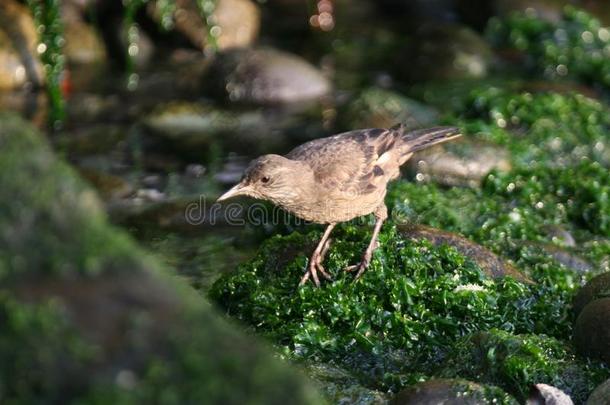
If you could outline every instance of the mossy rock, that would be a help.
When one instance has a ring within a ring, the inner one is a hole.
[[[440,368],[439,375],[448,378],[458,377],[495,385],[501,387],[521,401],[526,399],[532,385],[542,383],[554,386],[562,390],[577,403],[583,403],[594,388],[610,375],[610,370],[599,363],[576,357],[569,345],[559,340],[543,335],[522,334],[516,335],[501,330],[492,330],[485,332],[478,332],[464,338],[455,346],[454,350]]]
[[[167,274],[123,232],[108,225],[96,195],[67,165],[57,159],[35,130],[15,116],[0,113],[0,190],[4,197],[0,201],[0,315],[0,402],[19,403],[56,402],[109,403],[287,403],[319,403],[320,399],[306,381],[272,357],[268,351],[226,324],[184,283]]]

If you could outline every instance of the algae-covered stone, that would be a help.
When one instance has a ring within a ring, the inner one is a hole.
[[[527,283],[533,282],[516,269],[516,268],[487,249],[468,239],[460,235],[453,233],[421,225],[405,225],[398,228],[402,236],[412,239],[425,239],[431,242],[435,246],[447,245],[452,247],[462,254],[475,262],[484,271],[486,275],[494,279],[498,279],[506,276],[510,276],[516,280]]]
[[[578,316],[584,307],[590,302],[596,299],[606,297],[610,297],[610,272],[606,272],[598,275],[587,282],[587,284],[581,288],[574,300],[573,309],[574,315]]]
[[[440,369],[439,374],[444,377],[459,377],[496,385],[504,389],[521,401],[526,399],[532,385],[542,383],[554,386],[565,392],[577,403],[582,403],[596,386],[610,375],[610,371],[598,363],[576,358],[569,345],[559,340],[543,335],[535,335],[527,334],[517,335],[497,330],[492,330],[487,332],[478,332],[465,338],[455,346],[454,350]]]
[[[319,399],[307,384],[263,349],[224,323],[184,284],[167,274],[124,233],[108,225],[95,195],[68,166],[57,159],[32,128],[14,116],[0,113],[0,189],[3,196],[0,201],[0,402],[15,403],[55,402],[112,403],[284,403],[289,402],[318,403]]]
[[[365,90],[351,101],[340,118],[344,130],[351,130],[357,128],[389,128],[401,122],[409,128],[419,128],[433,125],[438,122],[439,113],[433,108],[411,99],[405,97],[395,92],[374,87]]]
[[[391,401],[391,405],[433,405],[442,404],[465,405],[483,405],[491,403],[506,405],[517,405],[516,400],[496,387],[486,387],[466,380],[438,379],[433,379],[415,385],[405,389],[398,393]]]
[[[606,297],[591,301],[582,309],[578,317],[574,326],[574,343],[579,352],[590,357],[602,359],[610,366],[610,297]]]
[[[237,49],[221,52],[215,58],[204,80],[205,89],[229,101],[250,104],[286,104],[318,100],[329,93],[331,89],[330,83],[319,70],[300,57],[281,51],[270,48],[258,48],[256,49]]]

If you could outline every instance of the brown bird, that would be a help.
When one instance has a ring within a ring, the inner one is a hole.
[[[322,264],[329,245],[329,237],[336,224],[361,216],[374,213],[376,221],[370,242],[359,264],[347,267],[347,271],[357,270],[356,279],[360,277],[368,266],[377,245],[377,238],[382,225],[388,215],[384,200],[388,182],[399,176],[401,166],[417,151],[461,136],[458,127],[439,127],[406,132],[403,124],[387,129],[362,129],[314,140],[297,147],[284,156],[270,154],[259,157],[250,163],[241,181],[218,199],[220,201],[240,195],[266,200],[305,220],[327,225],[325,232],[310,258],[307,270],[298,285],[302,285],[311,277],[316,286],[320,285],[318,272],[327,279],[332,279]]]

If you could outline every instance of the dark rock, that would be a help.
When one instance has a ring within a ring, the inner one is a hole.
[[[34,21],[27,8],[14,0],[3,0],[0,4],[0,89],[14,89],[29,83],[37,87],[43,84],[44,80],[43,66],[37,56],[38,37]]]
[[[574,300],[573,308],[573,312],[576,318],[588,303],[597,299],[605,297],[610,297],[610,272],[606,272],[598,275],[590,280],[585,286],[581,288]]]
[[[467,27],[454,24],[447,24],[443,25],[431,25],[423,26],[416,34],[408,47],[400,54],[396,65],[398,69],[397,73],[410,82],[414,82],[438,80],[483,79],[487,75],[493,54],[489,45],[479,34]]]
[[[562,391],[555,387],[544,384],[535,384],[532,388],[530,395],[525,405],[573,405],[571,398]]]
[[[606,364],[610,365],[610,297],[593,300],[583,308],[578,317],[574,326],[574,344],[576,348],[581,354],[594,358],[602,359]]]
[[[159,400],[180,403],[319,403],[320,399],[304,381],[257,344],[219,319],[212,309],[182,281],[170,275],[136,245],[127,234],[109,225],[95,195],[66,164],[55,158],[48,147],[32,128],[14,116],[0,113],[0,191],[5,197],[0,199],[0,360],[0,403],[139,402],[151,403]]]
[[[575,253],[567,249],[551,244],[531,243],[535,246],[539,248],[559,263],[568,268],[578,273],[587,273],[593,271],[594,267],[587,261],[580,257]]]
[[[454,405],[484,405],[490,403],[489,392],[481,385],[465,380],[441,379],[434,379],[414,385],[399,392],[390,402],[393,405],[435,405],[439,404]],[[507,403],[516,404],[515,400],[511,398],[513,400],[501,403]]]
[[[607,405],[610,400],[610,379],[608,379],[594,390],[589,397],[585,405]]]
[[[493,170],[501,172],[508,172],[512,167],[508,151],[496,145],[489,144],[462,139],[456,144],[446,147],[441,145],[418,152],[409,160],[407,168],[413,177],[420,181],[431,181],[450,186],[460,186],[479,187],[487,174]]]
[[[490,277],[496,279],[508,276],[512,277],[516,280],[526,283],[533,283],[530,279],[514,267],[484,247],[460,235],[453,233],[421,225],[398,225],[399,230],[403,236],[413,239],[426,239],[436,246],[445,244],[453,247],[462,254],[472,260]]]
[[[331,88],[329,81],[325,78],[319,70],[298,56],[269,48],[257,49],[236,49],[223,52],[217,55],[204,79],[204,87],[211,92],[229,101],[250,104],[285,104],[317,100],[329,93]]]

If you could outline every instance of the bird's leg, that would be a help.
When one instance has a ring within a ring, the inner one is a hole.
[[[319,279],[317,274],[318,270],[326,279],[331,279],[330,274],[322,267],[322,262],[330,244],[329,241],[329,237],[335,225],[334,223],[328,225],[324,233],[312,255],[309,261],[307,270],[300,281],[299,286],[301,286],[306,283],[309,279],[311,277],[315,285],[319,287],[320,285]]]
[[[360,278],[366,269],[369,265],[374,251],[377,247],[378,243],[377,239],[383,223],[387,217],[387,208],[383,203],[375,212],[376,221],[371,239],[368,246],[363,255],[360,263],[356,265],[349,266],[344,270],[349,271],[358,270],[356,274],[355,279]]]

